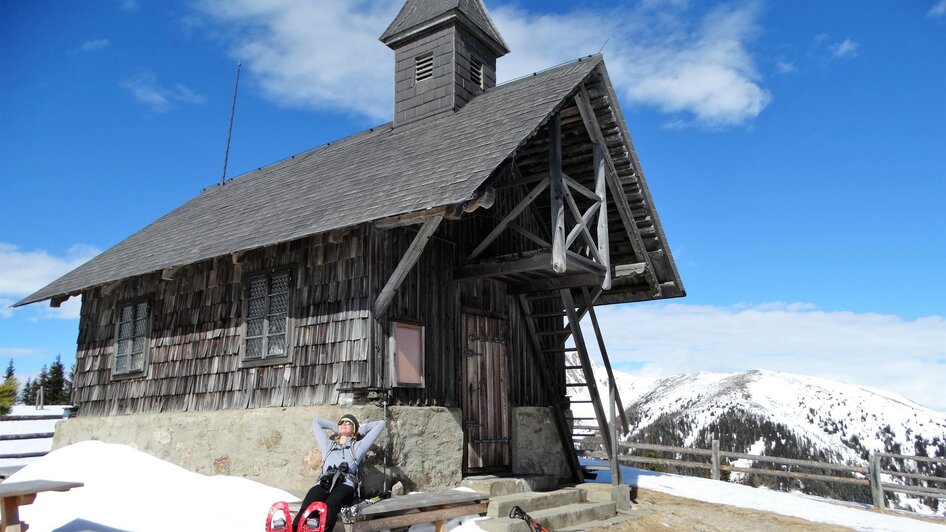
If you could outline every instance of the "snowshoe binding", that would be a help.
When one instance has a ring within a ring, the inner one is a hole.
[[[266,532],[290,532],[291,526],[291,514],[287,502],[279,501],[272,505],[266,519]]]
[[[304,511],[299,521],[297,532],[325,532],[325,520],[328,510],[326,503],[317,501],[310,504]]]

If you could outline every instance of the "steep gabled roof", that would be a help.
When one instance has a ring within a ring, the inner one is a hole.
[[[498,86],[479,95],[455,113],[404,128],[392,128],[390,123],[303,153],[209,189],[66,275],[18,302],[18,306],[71,294],[113,281],[277,243],[395,215],[458,203],[469,198],[514,151],[532,136],[603,60],[596,55]]]
[[[402,8],[394,20],[385,31],[379,39],[384,43],[389,46],[410,34],[440,25],[456,18],[478,30],[494,41],[499,56],[509,52],[508,47],[493,23],[482,0],[408,0]]]

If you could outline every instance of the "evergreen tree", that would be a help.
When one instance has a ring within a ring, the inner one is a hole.
[[[66,404],[65,397],[65,387],[66,381],[64,367],[61,361],[61,356],[57,354],[55,362],[51,365],[44,386],[44,403],[50,405],[57,405]]]
[[[14,377],[15,370],[14,365],[12,358],[9,361],[9,363],[5,373],[4,380],[6,380],[10,379]]]
[[[28,378],[21,392],[20,400],[23,404],[28,405],[32,404],[32,399],[31,392],[33,387],[33,383],[32,379]]]
[[[12,376],[5,379],[3,383],[0,386],[0,415],[8,415],[17,399],[18,383],[15,377]]]
[[[39,404],[39,390],[43,389],[43,404],[49,404],[46,392],[46,383],[48,380],[48,371],[47,366],[44,365],[37,379],[33,382],[32,401],[30,404],[35,405]]]
[[[70,369],[68,377],[65,382],[64,400],[64,404],[72,405],[72,401],[73,389],[76,376],[76,364],[74,361]]]

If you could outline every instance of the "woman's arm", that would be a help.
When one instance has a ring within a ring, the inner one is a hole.
[[[355,447],[355,459],[360,462],[371,446],[377,439],[385,429],[385,425],[383,420],[368,422],[361,426],[364,436]]]
[[[323,457],[330,447],[331,443],[328,437],[325,433],[325,430],[336,431],[336,426],[331,422],[317,417],[313,419],[313,432],[321,450]]]

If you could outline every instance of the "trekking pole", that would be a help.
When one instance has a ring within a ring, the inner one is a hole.
[[[383,460],[384,481],[383,482],[383,493],[388,491],[388,458],[390,447],[391,433],[386,434],[385,449]],[[388,430],[388,407],[390,388],[387,388],[385,392],[383,404],[383,414],[385,430]]]
[[[509,518],[514,519],[523,519],[529,527],[532,532],[550,532],[550,530],[537,522],[537,521],[530,516],[518,506],[514,506],[509,513]]]

